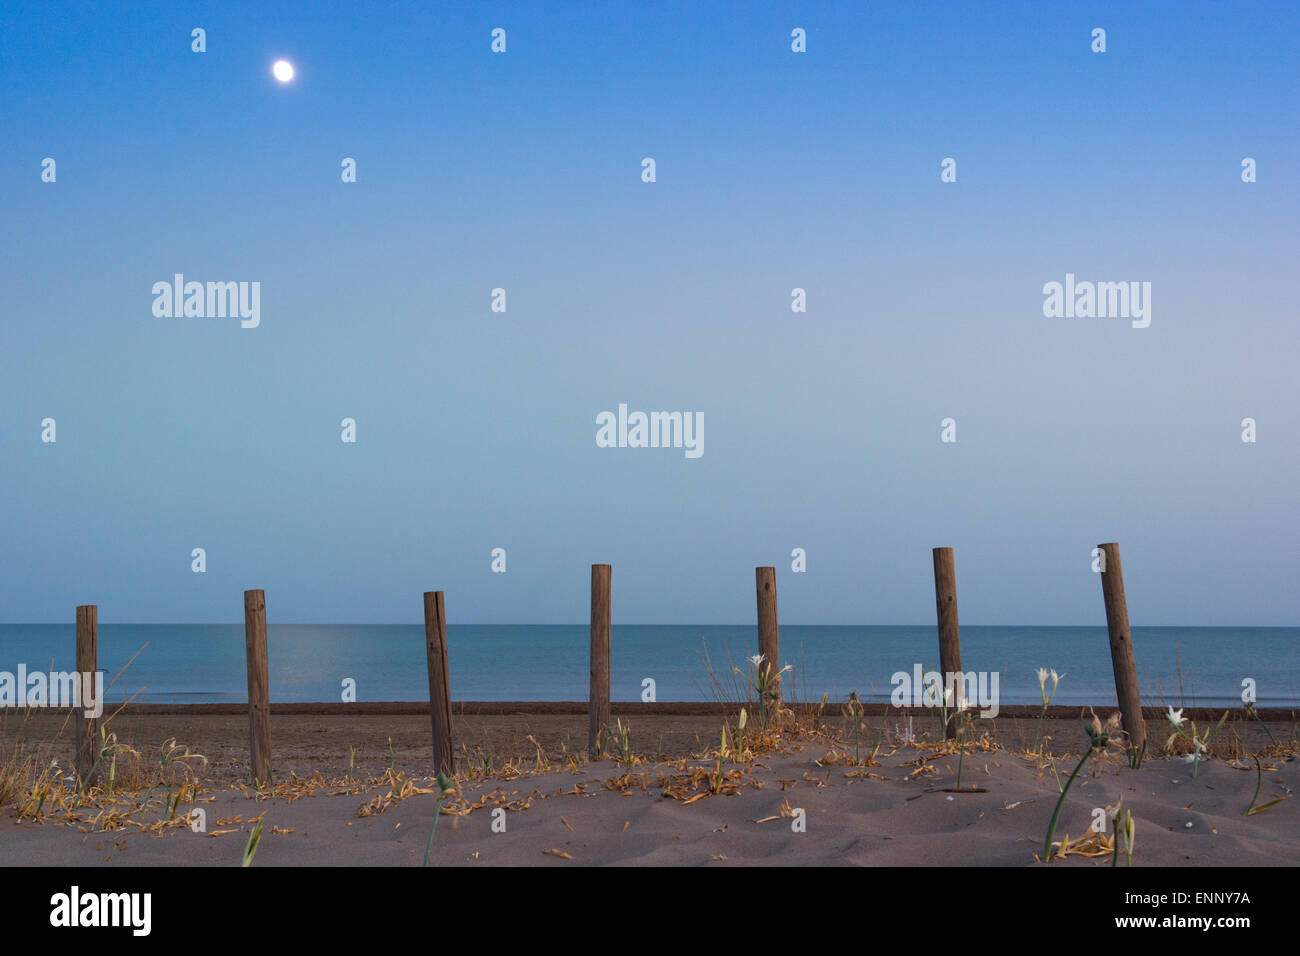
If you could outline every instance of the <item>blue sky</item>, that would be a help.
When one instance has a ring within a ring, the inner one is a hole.
[[[444,588],[453,622],[582,622],[591,562],[613,563],[616,623],[735,623],[753,619],[753,566],[777,565],[783,620],[802,623],[924,623],[934,618],[930,547],[955,546],[964,622],[1097,624],[1105,621],[1089,551],[1098,541],[1120,541],[1134,624],[1285,624],[1300,621],[1296,420],[1295,157],[1300,13],[1290,4],[761,5],[662,4],[142,5],[129,11],[10,2],[0,14],[0,281],[7,307],[0,329],[0,621],[64,621],[84,602],[109,621],[238,621],[244,587],[266,588],[270,616],[287,621],[418,622],[421,590]],[[1152,323],[1043,317],[1041,287],[1065,277],[1152,282]],[[191,279],[260,281],[262,322],[153,316],[151,286],[179,271]],[[597,448],[595,415],[618,407],[703,412],[706,451]],[[296,63],[296,81],[282,87],[268,73],[277,56]],[[507,548],[508,573],[490,573],[492,548]],[[489,52],[492,28],[507,29],[507,53]],[[957,443],[939,442],[942,418],[957,419]],[[958,182],[940,183],[942,158],[957,159]],[[793,287],[807,289],[808,313],[790,312]],[[790,52],[792,28],[807,30],[808,53]],[[357,183],[340,182],[342,158],[357,159]],[[357,419],[357,443],[340,442],[342,418]],[[207,29],[207,53],[190,52],[193,27]],[[207,573],[190,572],[193,547],[207,549]],[[489,311],[494,287],[507,289],[507,313]],[[1107,52],[1090,52],[1092,28],[1107,29]],[[1240,441],[1242,418],[1258,421],[1258,442]],[[808,552],[808,573],[790,572],[794,547]],[[57,443],[40,442],[43,418],[57,420]],[[1245,156],[1257,159],[1258,182],[1240,181]],[[40,182],[45,156],[57,160],[57,183]],[[644,156],[656,158],[657,182],[640,181]]]

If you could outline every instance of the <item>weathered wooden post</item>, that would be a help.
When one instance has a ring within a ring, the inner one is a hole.
[[[773,701],[773,706],[778,706],[780,697],[780,680],[778,611],[775,567],[756,567],[756,584],[758,639],[758,651],[764,661],[758,665],[760,669],[769,668],[772,675],[777,675],[773,689],[777,695],[777,701]],[[761,706],[766,707],[768,702],[764,701]]]
[[[950,686],[954,689],[954,706],[959,683],[962,672],[957,601],[956,592],[954,551],[951,547],[933,548],[933,559],[939,645],[940,670],[943,684],[939,691],[942,696]],[[951,739],[956,736],[958,723],[955,713],[948,720],[945,731],[946,738]]]
[[[444,591],[424,592],[424,611],[432,736],[433,765],[436,772],[454,773],[454,766],[448,660],[447,654]]]
[[[271,760],[269,708],[269,682],[265,596],[262,589],[244,591],[247,675],[250,734],[250,767],[258,784],[271,782]]]
[[[76,751],[76,770],[86,788],[102,776],[97,765],[100,749],[98,722],[97,718],[85,716],[86,705],[89,701],[89,690],[95,687],[94,679],[97,672],[97,604],[76,607],[76,632],[75,665],[77,677],[73,685],[81,688],[81,700],[73,701]]]
[[[604,733],[610,719],[610,645],[611,623],[611,566],[607,564],[593,564],[591,571],[590,675],[589,730],[589,749],[592,757],[599,757],[603,749]]]
[[[1145,730],[1131,634],[1129,623],[1118,543],[1111,542],[1098,545],[1101,552],[1100,574],[1106,613],[1112,663],[1122,724],[1132,749],[1141,750],[1144,744]]]

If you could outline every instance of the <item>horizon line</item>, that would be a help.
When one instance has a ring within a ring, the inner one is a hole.
[[[416,621],[277,621],[277,625],[344,627],[423,627],[423,622]],[[1300,624],[1130,624],[1130,628],[1152,628],[1210,629],[1233,628],[1264,629],[1300,629]],[[98,625],[155,626],[239,626],[244,622],[236,620],[216,621],[111,621],[99,620]],[[549,623],[504,623],[498,622],[448,621],[446,626],[507,627],[590,627],[589,622]],[[650,627],[757,628],[757,622],[738,624],[612,622],[611,627]],[[914,623],[882,623],[816,624],[796,622],[779,622],[781,627],[938,627],[936,622]],[[961,623],[960,627],[1038,627],[1107,629],[1107,624],[1103,621],[1094,624],[1046,623],[1017,624],[1009,623]],[[0,621],[0,627],[33,626],[75,626],[75,619],[62,621]]]

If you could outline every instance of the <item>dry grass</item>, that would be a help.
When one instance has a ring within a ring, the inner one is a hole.
[[[59,739],[66,734],[71,735],[72,717],[71,709],[55,736],[42,739],[33,731],[31,718],[33,713],[30,709],[17,716],[0,715],[0,807],[11,805],[31,791],[32,787],[49,774],[52,766],[57,765],[57,755],[61,750]]]

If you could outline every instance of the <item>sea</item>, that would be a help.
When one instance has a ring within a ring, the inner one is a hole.
[[[1136,627],[1133,642],[1144,704],[1181,707],[1240,707],[1245,680],[1252,682],[1259,707],[1294,707],[1300,704],[1300,627]],[[429,699],[424,634],[421,625],[271,624],[267,632],[272,702],[342,701],[350,681],[357,701],[420,701]],[[228,624],[99,624],[99,666],[112,686],[106,695],[109,705],[129,698],[148,703],[242,702],[247,699],[243,623]],[[464,701],[584,701],[588,695],[589,628],[584,625],[449,625],[447,639],[452,697]],[[702,701],[747,699],[744,675],[757,644],[756,626],[613,626],[611,640],[611,699],[618,701]],[[843,703],[853,691],[863,700],[888,701],[896,674],[938,668],[937,628],[930,626],[781,626],[781,665],[792,667],[784,679],[788,697]],[[998,674],[1000,705],[1040,704],[1039,669],[1055,670],[1060,678],[1053,703],[1064,705],[1114,705],[1115,689],[1106,628],[1077,626],[965,626],[961,628],[962,670]],[[0,624],[0,672],[73,670],[75,635],[69,624]]]

